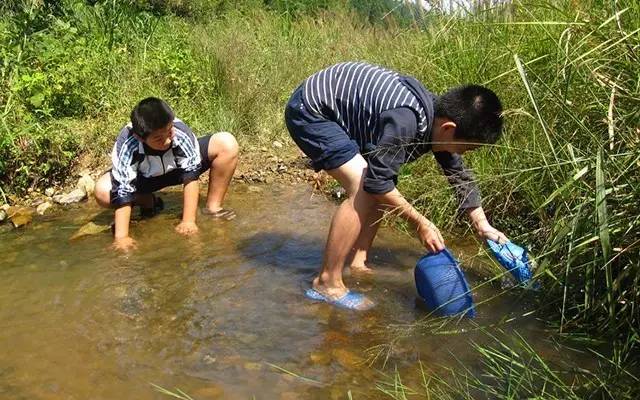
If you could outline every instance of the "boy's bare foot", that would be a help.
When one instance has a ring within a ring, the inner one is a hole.
[[[348,293],[348,289],[344,286],[335,287],[331,287],[320,283],[319,277],[315,277],[312,284],[313,289],[327,298],[331,300],[336,300],[342,297]]]
[[[306,295],[316,301],[324,301],[332,305],[343,308],[362,311],[370,309],[376,304],[363,294],[357,292],[351,291],[343,285],[339,287],[330,287],[320,284],[318,276],[313,281],[312,287],[307,293]]]
[[[216,210],[212,210],[207,207],[203,207],[201,210],[202,214],[214,219],[220,219],[228,221],[233,219],[237,216],[235,211],[228,209],[220,208]]]
[[[177,225],[175,229],[177,233],[178,233],[185,236],[190,236],[196,234],[199,230],[195,222],[186,222],[182,221],[181,223]]]
[[[366,265],[364,264],[360,264],[362,265],[351,265],[350,268],[352,273],[361,274],[373,274],[374,270],[370,268]]]

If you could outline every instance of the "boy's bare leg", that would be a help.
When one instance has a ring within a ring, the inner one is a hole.
[[[362,189],[363,177],[367,167],[366,161],[359,154],[343,165],[327,172],[339,182],[345,189],[349,197],[339,207],[332,219],[324,254],[322,269],[319,275],[313,280],[313,288],[331,299],[337,299],[345,295],[348,291],[342,279],[342,272],[345,262],[359,235],[370,214],[376,205],[375,199]]]
[[[351,262],[350,267],[353,272],[360,272],[369,273],[373,271],[367,266],[368,253],[378,230],[383,213],[381,209],[377,207],[374,207],[369,214],[365,223],[362,227],[360,233],[352,250],[353,257]]]
[[[206,208],[211,212],[216,212],[221,210],[224,199],[238,162],[238,144],[235,138],[231,133],[225,132],[213,134],[209,142],[208,150],[209,158],[211,162]]]

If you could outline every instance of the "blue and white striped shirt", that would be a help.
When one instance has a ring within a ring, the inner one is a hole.
[[[352,139],[354,139],[363,151],[367,143],[376,145],[381,134],[379,120],[380,114],[385,111],[403,107],[411,110],[416,114],[417,126],[416,136],[423,137],[431,127],[431,121],[417,97],[401,82],[402,74],[374,65],[361,62],[344,62],[329,67],[318,72],[306,79],[303,90],[303,97],[308,110],[315,115],[329,119],[338,123]]]

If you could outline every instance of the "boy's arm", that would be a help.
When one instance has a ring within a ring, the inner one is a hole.
[[[444,241],[437,227],[430,221],[416,210],[404,197],[396,188],[389,192],[382,194],[374,194],[372,195],[378,204],[383,205],[392,212],[402,217],[409,222],[413,224],[416,228],[419,238],[424,246],[431,252],[436,252],[444,249]]]
[[[119,249],[124,250],[128,250],[135,247],[135,242],[129,235],[129,227],[131,215],[132,205],[135,198],[135,183],[137,176],[137,162],[133,162],[136,156],[136,150],[139,144],[137,140],[128,135],[128,130],[126,126],[121,132],[112,151],[112,168],[110,173],[112,186],[110,196],[112,205],[116,207],[115,216],[114,246]]]
[[[183,184],[186,185],[187,183],[198,179],[198,170],[202,162],[198,140],[193,131],[185,123],[177,119],[174,122],[174,141],[177,145],[173,152],[176,156],[176,162],[178,166],[183,172]]]
[[[132,207],[130,203],[118,207],[115,211],[115,219],[114,246],[117,250],[127,251],[137,247],[135,240],[129,236],[129,227]]]
[[[198,170],[201,163],[200,151],[198,141],[194,133],[185,123],[177,119],[174,122],[174,140],[177,146],[174,150],[178,167],[182,170],[183,194],[183,215],[182,220],[176,228],[177,232],[184,235],[189,235],[197,233],[196,217],[199,195]]]
[[[199,194],[199,182],[195,180],[189,182],[184,185],[183,194],[183,214],[181,223],[176,228],[177,232],[184,235],[190,235],[198,232],[198,228],[196,224],[196,218]]]
[[[505,234],[496,229],[490,225],[482,207],[477,207],[475,208],[470,208],[466,210],[467,214],[472,222],[473,227],[479,236],[485,239],[489,239],[495,241],[499,243],[506,243],[508,239]]]
[[[422,243],[429,251],[434,252],[444,249],[444,241],[437,227],[415,209],[402,195],[395,187],[400,168],[406,160],[409,146],[413,146],[417,129],[417,122],[415,114],[409,108],[399,108],[383,112],[380,116],[380,126],[382,133],[375,150],[369,154],[364,154],[368,164],[367,170],[363,184],[363,189],[375,199],[377,203],[384,206],[414,225],[417,229],[418,235]]]
[[[456,153],[450,153],[445,151],[433,152],[435,159],[440,166],[449,183],[454,189],[459,202],[459,209],[463,210],[467,210],[481,207],[481,194],[477,185],[475,177],[472,171],[465,167],[462,157]]]
[[[472,171],[466,168],[460,155],[455,153],[443,152],[434,152],[434,156],[441,167],[450,184],[454,189],[459,200],[460,204],[459,208],[467,213],[477,234],[484,239],[490,239],[502,243],[508,240],[504,234],[490,225],[481,205],[481,195]]]

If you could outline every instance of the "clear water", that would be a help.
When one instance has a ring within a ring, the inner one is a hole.
[[[416,364],[420,359],[432,372],[462,363],[473,369],[480,364],[470,342],[491,343],[485,334],[473,331],[468,321],[454,326],[468,332],[448,335],[434,335],[425,330],[403,330],[407,336],[389,351],[387,364],[367,362],[377,346],[389,343],[394,336],[387,326],[409,324],[425,317],[426,311],[416,307],[413,268],[422,251],[417,240],[389,229],[382,228],[373,252],[374,277],[348,278],[349,285],[365,292],[379,304],[372,312],[354,313],[307,301],[301,291],[319,266],[329,222],[336,205],[304,186],[252,187],[235,184],[227,202],[240,215],[230,223],[199,218],[200,235],[186,240],[173,232],[181,206],[180,192],[163,193],[167,209],[160,216],[136,223],[131,234],[139,240],[139,249],[127,257],[110,251],[111,237],[106,233],[70,241],[70,236],[87,221],[108,224],[112,214],[87,204],[34,222],[28,228],[0,236],[0,399],[168,399],[150,386],[150,382],[169,389],[179,388],[195,399],[294,399],[343,399],[350,390],[352,398],[383,398],[374,385],[397,367],[408,385],[418,380]],[[524,301],[514,295],[505,295],[478,306],[477,324],[488,325],[528,311]],[[529,316],[506,325],[517,330],[547,357],[560,359],[541,324]],[[477,245],[470,240],[450,240],[448,244],[463,260],[476,253]],[[500,289],[486,284],[474,294],[477,303],[497,295]],[[467,267],[467,276],[474,287],[482,281]]]

